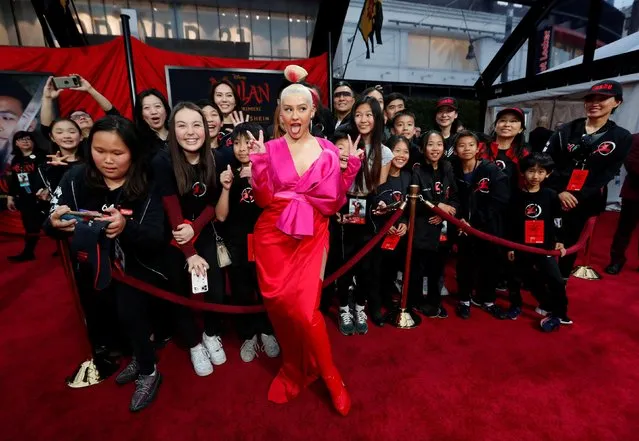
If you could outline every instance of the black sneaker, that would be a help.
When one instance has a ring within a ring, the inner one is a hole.
[[[440,306],[439,309],[438,313],[437,318],[444,319],[448,318],[448,313],[446,309],[442,306]]]
[[[122,385],[130,383],[136,380],[139,376],[140,372],[140,368],[139,364],[135,358],[132,358],[130,362],[117,376],[115,380],[116,384]]]
[[[511,306],[505,313],[505,317],[512,320],[516,320],[521,314],[521,308],[516,306]]]
[[[467,305],[463,303],[459,302],[457,305],[456,310],[456,314],[463,319],[468,319],[470,316],[470,305]]]
[[[480,300],[479,301],[477,296],[471,296],[471,298],[470,303],[474,306],[478,307],[482,307],[483,305],[483,304]]]
[[[156,375],[140,375],[135,381],[136,388],[131,399],[130,407],[130,411],[136,412],[146,407],[152,402],[156,395],[162,380],[160,373],[156,371]]]
[[[613,275],[618,275],[621,271],[624,265],[624,262],[619,262],[615,263],[612,263],[607,266],[604,271],[608,274]]]
[[[560,323],[563,325],[572,325],[574,322],[567,316],[562,316],[564,317],[559,317]]]
[[[371,320],[375,325],[379,327],[383,327],[385,323],[385,318],[381,311],[378,311],[371,314]]]
[[[502,320],[506,318],[506,314],[504,312],[500,307],[495,304],[493,304],[489,306],[485,304],[483,306],[482,304],[482,309],[494,316],[496,318]]]
[[[540,325],[543,332],[551,332],[559,330],[561,323],[559,318],[551,316],[548,316],[541,320]]]
[[[502,293],[507,293],[508,291],[508,285],[506,281],[501,281],[497,283],[496,287],[496,291]]]

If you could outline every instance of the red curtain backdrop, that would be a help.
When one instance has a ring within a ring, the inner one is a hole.
[[[132,116],[123,37],[119,37],[107,43],[88,47],[56,49],[36,47],[0,47],[0,70],[9,71],[40,72],[49,72],[57,76],[72,74],[79,74],[88,80],[94,88],[106,96],[123,115]],[[138,91],[153,87],[166,94],[165,66],[177,66],[223,68],[242,68],[276,70],[283,70],[288,64],[297,64],[305,68],[309,73],[307,82],[320,86],[325,103],[327,95],[327,55],[301,60],[258,60],[230,59],[189,55],[153,48],[132,37],[132,46],[135,74]],[[95,117],[102,117],[102,112],[97,104],[83,92],[66,91],[61,97],[59,104],[62,116],[74,109],[82,108]]]
[[[109,99],[116,108],[125,116],[132,117],[132,106],[129,96],[129,87],[123,37],[119,37],[105,44],[79,48],[8,47],[0,47],[0,71],[49,72],[56,76],[79,74],[89,81],[93,87]],[[132,47],[135,73],[138,92],[148,88],[155,88],[167,95],[165,72],[165,66],[172,66],[282,70],[289,64],[297,64],[305,68],[309,73],[307,81],[320,87],[325,103],[328,96],[327,81],[327,59],[325,55],[309,59],[268,61],[263,60],[228,59],[184,54],[153,48],[132,37]],[[61,95],[59,103],[61,115],[67,115],[74,109],[83,108],[95,118],[103,117],[103,112],[91,97],[85,93],[73,91],[66,91]],[[18,213],[9,213],[5,211],[0,213],[0,232],[21,233],[22,227]]]

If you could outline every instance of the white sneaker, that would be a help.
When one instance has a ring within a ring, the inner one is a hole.
[[[261,339],[264,351],[269,358],[274,358],[280,355],[280,348],[277,340],[274,335],[270,335],[262,333],[261,335]]]
[[[213,373],[214,369],[209,358],[209,354],[206,348],[202,344],[198,344],[198,345],[190,349],[191,360],[193,367],[195,371],[198,376],[207,376]]]
[[[449,292],[445,286],[443,286],[441,292],[441,296],[448,296],[450,295]]]
[[[258,356],[259,346],[257,340],[257,335],[255,335],[250,339],[244,341],[240,349],[240,356],[242,360],[247,363],[252,361]]]
[[[203,343],[209,353],[210,359],[213,364],[217,366],[224,364],[226,361],[226,355],[222,346],[221,338],[216,335],[210,337],[203,332]]]
[[[535,310],[536,313],[541,316],[544,317],[548,316],[549,312],[545,310],[540,308],[541,307],[536,307]]]

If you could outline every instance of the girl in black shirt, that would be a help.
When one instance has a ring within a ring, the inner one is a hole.
[[[76,166],[83,163],[83,150],[82,145],[81,130],[75,121],[65,118],[58,118],[52,122],[50,128],[51,132],[50,136],[52,143],[52,151],[53,155],[49,155],[49,160],[43,168],[43,172],[42,176],[49,191],[52,192],[51,199],[52,204],[55,204],[56,192],[57,187],[65,173]],[[43,199],[48,195],[42,195]]]
[[[80,229],[84,232],[94,224],[104,223],[97,246],[106,254],[98,253],[97,264],[109,265],[114,264],[126,274],[158,286],[166,284],[166,277],[161,270],[162,251],[164,240],[164,214],[159,196],[148,185],[143,149],[133,123],[121,117],[108,116],[95,122],[89,137],[91,153],[86,163],[74,168],[66,174],[59,185],[57,203],[45,225],[47,232],[58,239],[77,235]],[[141,291],[124,284],[112,281],[106,290],[94,290],[95,270],[90,262],[85,262],[79,254],[71,256],[95,360],[102,344],[106,346],[105,353],[116,348],[111,346],[118,332],[118,317],[124,325],[133,350],[134,358],[115,380],[120,384],[135,381],[136,388],[130,403],[130,411],[137,411],[147,406],[155,397],[162,378],[155,368],[156,361],[151,336],[152,332],[147,310],[150,297]],[[67,218],[69,210],[77,211],[86,210],[99,213],[100,217],[90,221]],[[103,379],[106,373],[97,366]],[[117,311],[117,316],[111,315],[112,308]],[[87,244],[88,250],[97,244]]]
[[[20,131],[13,136],[13,158],[10,165],[11,175],[9,183],[9,190],[7,206],[10,211],[20,210],[20,212],[25,232],[25,242],[23,251],[17,255],[7,257],[11,262],[23,262],[35,259],[34,251],[37,244],[42,223],[45,218],[44,211],[48,212],[47,208],[38,198],[45,190],[43,181],[40,176],[40,168],[46,160],[45,155],[36,145],[34,136],[30,132]]]
[[[225,224],[225,240],[232,258],[229,274],[233,302],[238,305],[251,305],[261,302],[255,264],[252,252],[254,244],[252,239],[254,226],[263,210],[255,203],[251,183],[251,163],[249,157],[250,133],[255,139],[259,138],[261,127],[255,123],[242,123],[235,127],[232,135],[236,160],[242,165],[234,169],[229,165],[219,178],[223,188],[216,206],[216,218]],[[279,355],[279,346],[273,334],[273,329],[266,313],[243,315],[237,318],[237,331],[243,343],[240,349],[241,360],[249,362],[255,358],[261,347],[270,358]],[[257,342],[259,337],[261,345]]]
[[[222,120],[223,116],[222,112],[216,104],[208,100],[202,100],[197,103],[201,109],[206,118],[210,141],[210,147],[214,156],[217,174],[220,175],[227,167],[230,164],[234,166],[238,165],[233,153],[233,147],[222,146],[218,137],[222,128]]]
[[[441,290],[440,281],[443,277],[448,248],[446,244],[445,236],[442,237],[442,217],[433,214],[424,203],[418,202],[415,221],[415,232],[413,242],[414,253],[412,263],[413,268],[410,287],[410,293],[411,305],[417,308],[428,317],[435,318],[448,318],[448,313],[441,304]],[[425,134],[424,138],[424,165],[413,168],[413,184],[420,186],[421,196],[449,214],[455,216],[459,207],[459,202],[457,188],[451,164],[444,159],[444,138],[439,132],[432,131]],[[423,285],[423,277],[428,278],[428,293],[424,302],[422,299]]]
[[[194,103],[179,103],[173,111],[169,124],[169,153],[159,152],[153,162],[154,172],[172,232],[171,243],[164,252],[170,283],[174,292],[188,298],[192,293],[191,273],[207,277],[208,289],[204,294],[206,301],[222,303],[224,286],[222,274],[218,265],[216,233],[213,223],[218,195],[216,184],[217,179],[214,159],[210,152],[206,120],[201,110]],[[205,332],[200,336],[192,313],[189,309],[175,305],[178,330],[190,348],[191,360],[198,376],[206,376],[213,372],[212,364],[219,365],[225,362],[226,358],[219,335],[221,330],[219,315],[212,313],[203,313]]]
[[[381,327],[384,322],[381,310],[383,303],[389,310],[392,306],[391,295],[398,271],[403,271],[403,265],[405,257],[405,240],[401,239],[406,236],[408,219],[403,215],[390,230],[381,245],[373,250],[374,263],[373,278],[369,295],[369,309],[373,323]],[[375,208],[382,209],[404,200],[411,181],[411,173],[406,167],[410,162],[410,142],[406,137],[394,135],[389,138],[388,146],[393,153],[393,157],[387,181],[378,187],[374,203]],[[382,228],[394,212],[387,211],[377,215],[374,209],[372,218],[377,230]]]

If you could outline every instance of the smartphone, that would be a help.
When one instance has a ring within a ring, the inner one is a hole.
[[[103,216],[103,214],[98,212],[92,211],[70,211],[61,216],[61,220],[70,220],[75,219],[80,222],[96,218]]]
[[[192,286],[192,293],[195,294],[203,293],[208,291],[208,280],[206,272],[202,275],[198,275],[194,271],[191,272]]]
[[[53,77],[53,83],[56,89],[60,90],[61,89],[65,89],[78,87],[81,85],[80,81],[80,77],[76,75],[71,76]]]

